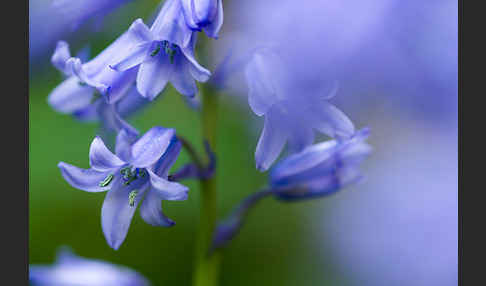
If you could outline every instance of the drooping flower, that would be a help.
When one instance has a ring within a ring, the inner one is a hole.
[[[175,136],[175,130],[161,127],[153,127],[136,141],[123,130],[118,133],[116,145],[116,154],[112,153],[105,145],[101,138],[97,137],[93,140],[90,149],[90,169],[82,169],[63,162],[57,164],[65,180],[75,188],[89,192],[99,192],[108,191],[102,207],[102,229],[108,243],[113,249],[118,249],[124,240],[128,231],[131,220],[138,205],[143,200],[140,210],[141,217],[149,224],[156,226],[171,226],[175,223],[163,214],[161,206],[161,200],[186,200],[188,195],[188,188],[178,183],[168,181],[168,173],[178,156],[182,146]]]
[[[309,146],[302,151],[291,155],[279,162],[271,169],[269,186],[263,190],[253,193],[244,199],[225,220],[219,223],[213,236],[212,250],[223,247],[237,235],[251,209],[264,198],[273,197],[281,201],[292,202],[307,199],[317,198],[332,194],[351,184],[356,183],[361,177],[359,170],[359,165],[371,151],[371,147],[365,141],[370,131],[366,128],[357,132],[349,139],[343,141],[331,140]]]
[[[209,37],[216,38],[218,37],[218,33],[223,23],[223,11],[222,0],[181,0],[182,4],[184,17],[187,24],[190,28],[196,30],[200,31],[202,28]]]
[[[185,39],[185,35],[180,35],[177,29],[179,26],[172,23],[165,25],[161,24],[160,15],[150,29],[145,25],[141,19],[136,19],[127,32],[132,39],[130,47],[126,52],[121,54],[111,65],[114,70],[123,71],[132,69],[140,65],[137,77],[137,88],[141,95],[152,100],[165,88],[167,82],[171,82],[178,92],[189,97],[193,97],[197,92],[196,80],[202,82],[209,80],[210,72],[199,64],[194,57],[194,51],[197,34],[190,32],[187,45],[184,45]],[[161,13],[162,14],[168,5],[176,6],[176,2],[172,1],[167,1],[171,3],[165,5]],[[165,28],[172,27],[173,29]]]
[[[298,153],[290,155],[279,162],[270,170],[270,185],[276,197],[280,199],[287,200],[307,199],[332,194],[350,184],[357,182],[361,177],[359,170],[359,164],[368,156],[371,151],[371,147],[365,142],[369,134],[369,130],[366,128],[359,131],[351,138],[340,142],[335,140],[327,141],[307,147],[302,151]]]
[[[136,69],[120,72],[114,71],[108,67],[106,61],[114,57],[118,49],[123,49],[127,39],[127,34],[122,36],[92,60],[82,64],[79,58],[71,57],[68,44],[60,40],[51,59],[52,64],[64,74],[67,78],[48,95],[48,102],[56,111],[66,114],[71,114],[76,118],[82,121],[101,121],[106,129],[117,131],[123,128],[134,133],[133,128],[121,118],[130,115],[148,103],[136,90],[135,85]]]
[[[61,286],[149,286],[150,284],[147,279],[137,272],[124,266],[116,265],[105,261],[80,257],[72,253],[69,249],[64,248],[59,251],[56,261],[53,265],[38,265],[34,264],[29,266],[29,282],[36,286],[53,286],[57,285]]]
[[[104,16],[131,0],[85,0],[81,1],[75,0],[54,0],[52,3],[52,9],[56,10],[60,15],[69,20],[72,30],[76,29],[85,22],[89,19],[93,18],[99,21],[104,18]]]
[[[269,168],[281,152],[287,140],[292,152],[298,152],[314,142],[314,129],[329,136],[340,140],[349,138],[354,132],[354,125],[344,113],[327,101],[337,93],[337,85],[328,94],[317,93],[313,90],[309,91],[292,77],[287,72],[280,58],[275,53],[264,50],[256,50],[245,69],[245,74],[249,90],[248,95],[249,104],[254,113],[259,116],[265,116],[264,127],[256,148],[255,157],[257,169],[264,171]]]

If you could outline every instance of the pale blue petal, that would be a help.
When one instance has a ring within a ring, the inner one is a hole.
[[[302,151],[306,147],[310,146],[314,141],[314,132],[312,128],[303,124],[301,125],[293,126],[289,133],[288,144],[289,151],[294,153]]]
[[[140,208],[140,214],[143,220],[147,223],[153,226],[159,226],[168,227],[172,226],[176,223],[165,215],[162,210],[162,205],[161,207],[162,202],[161,198],[156,194],[154,190],[149,189],[144,199]]]
[[[150,176],[150,182],[152,186],[152,189],[161,199],[175,201],[186,200],[188,196],[189,189],[185,186],[176,182],[171,182],[165,179],[158,176],[153,172],[151,170],[147,169]]]
[[[320,102],[312,106],[311,109],[315,118],[313,122],[314,128],[327,135],[333,138],[340,139],[348,139],[354,134],[355,130],[354,125],[348,117],[341,111],[337,108],[331,104],[325,101],[320,101]]]
[[[73,76],[65,80],[59,85],[49,94],[48,98],[48,102],[51,107],[57,111],[62,113],[69,114],[74,112],[77,110],[82,109],[90,105],[93,95],[94,91],[92,87],[80,84],[78,78]]]
[[[200,28],[196,22],[196,21],[194,17],[192,6],[193,2],[192,0],[181,0],[182,8],[182,9],[186,23],[192,30],[200,30]]]
[[[140,64],[147,58],[150,48],[152,44],[151,42],[147,42],[136,45],[116,61],[110,65],[111,68],[118,71],[124,71]]]
[[[176,55],[174,59],[174,72],[171,74],[170,81],[176,90],[181,94],[190,97],[194,97],[197,92],[197,86],[195,81],[191,74],[190,70],[192,65],[184,59],[186,58],[182,55]]]
[[[67,70],[66,69],[66,61],[71,57],[68,43],[64,41],[58,41],[57,45],[56,46],[55,51],[51,58],[51,63],[60,71],[67,75],[69,74]]]
[[[181,147],[182,146],[180,142],[177,138],[175,135],[166,151],[160,159],[151,169],[156,174],[161,177],[166,178],[167,178],[170,169],[177,159],[180,153]]]
[[[249,104],[252,110],[256,115],[261,116],[266,113],[269,109],[277,100],[277,92],[272,74],[268,69],[264,61],[264,56],[260,54],[255,54],[252,59],[245,68],[245,75],[248,87],[248,98]]]
[[[218,34],[222,26],[224,17],[223,14],[223,9],[222,0],[212,0],[212,4],[216,6],[215,2],[217,2],[217,7],[213,10],[216,14],[212,16],[210,23],[206,26],[204,28],[205,33],[210,37],[217,39],[218,38]]]
[[[161,156],[165,153],[175,135],[175,130],[159,127],[153,127],[148,131],[139,139],[132,145],[132,159],[130,163],[134,166],[140,168],[147,167],[153,164],[158,161]]]
[[[129,194],[131,189],[126,186],[124,186],[120,180],[107,194],[103,203],[101,215],[102,223],[102,229],[107,242],[109,246],[116,250],[119,248],[125,239],[132,219],[136,209],[139,203],[143,197],[144,191],[143,189],[138,191],[134,201],[134,205],[131,206],[129,200]]]
[[[100,187],[99,185],[111,172],[102,172],[92,169],[82,169],[66,163],[60,162],[58,166],[64,179],[73,187],[82,190],[89,192],[100,192],[108,190],[113,182],[109,185],[105,187]]]
[[[170,63],[169,58],[162,52],[160,52],[152,58],[144,62],[140,66],[139,71],[137,77],[137,88],[139,92],[142,96],[152,100],[164,89],[171,76],[174,71],[174,65]]]
[[[179,0],[166,0],[163,7],[161,11],[155,20],[150,29],[155,39],[160,41],[165,40],[178,45],[178,46],[183,47],[187,46],[189,43],[193,32],[186,23],[182,10],[182,6]]]
[[[194,56],[194,52],[195,44],[197,38],[197,34],[194,34],[191,39],[191,43],[186,47],[181,48],[181,50],[187,60],[189,61],[190,65],[190,72],[193,78],[198,81],[201,82],[206,82],[209,78],[211,76],[211,72],[205,68],[200,65],[196,60]]]
[[[126,163],[120,159],[107,148],[102,140],[98,135],[92,142],[90,146],[89,154],[90,166],[95,170],[103,172],[104,171],[109,171],[120,167]]]
[[[129,133],[125,130],[121,129],[118,133],[116,138],[116,142],[115,151],[117,156],[128,163],[131,159],[131,145],[136,141],[136,137],[134,137]]]
[[[277,158],[281,152],[285,144],[288,137],[287,131],[285,130],[285,126],[281,126],[278,116],[274,116],[270,113],[265,116],[265,121],[263,130],[261,135],[259,139],[255,154],[256,168],[260,171],[266,171],[273,163]]]

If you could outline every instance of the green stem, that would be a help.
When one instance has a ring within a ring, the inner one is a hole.
[[[193,283],[194,286],[214,286],[218,285],[219,270],[221,254],[217,251],[210,254],[209,250],[211,246],[213,234],[215,228],[217,216],[217,196],[216,175],[217,171],[210,179],[201,180],[201,203],[200,210],[199,227],[196,239],[196,256]],[[218,95],[213,92],[207,85],[200,86],[202,97],[202,126],[203,136],[208,142],[212,150],[216,150],[216,134],[218,115]]]

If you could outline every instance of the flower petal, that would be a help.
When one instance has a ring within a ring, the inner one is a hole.
[[[165,215],[162,210],[162,205],[161,207],[162,202],[161,198],[156,194],[154,190],[150,189],[146,195],[144,199],[140,208],[140,214],[143,220],[147,223],[153,226],[159,226],[168,227],[172,226],[176,223]]]
[[[354,125],[348,117],[341,111],[337,108],[331,104],[325,101],[320,101],[320,102],[311,106],[311,111],[316,118],[314,127],[321,132],[331,137],[340,140],[349,138],[354,134],[355,130]]]
[[[212,17],[213,18],[209,24],[203,28],[208,37],[211,37],[216,39],[218,38],[218,34],[222,26],[224,17],[223,14],[223,9],[222,0],[214,0],[217,1],[216,13],[217,14]]]
[[[136,66],[142,63],[148,55],[151,45],[151,42],[142,43],[135,46],[128,51],[121,57],[109,66],[113,69],[117,71],[124,71],[131,68]]]
[[[92,142],[90,148],[89,154],[90,166],[95,170],[103,172],[104,171],[109,171],[120,167],[126,163],[119,158],[114,154],[107,148],[102,140],[98,135]]]
[[[122,184],[121,179],[107,194],[103,203],[101,216],[103,232],[109,246],[116,250],[118,249],[125,239],[132,219],[136,209],[143,196],[144,192],[143,190],[138,193],[137,194],[134,200],[134,204],[130,206],[129,198],[129,194],[131,190]]]
[[[131,161],[131,144],[136,141],[136,137],[131,136],[127,131],[122,129],[118,133],[116,140],[115,152],[118,157],[127,162]]]
[[[205,68],[200,65],[196,60],[194,55],[194,51],[195,45],[197,38],[197,34],[193,34],[192,38],[191,36],[191,41],[187,47],[182,47],[181,50],[187,60],[189,61],[190,65],[190,70],[189,70],[194,79],[200,82],[206,82],[209,78],[211,76],[211,72]]]
[[[51,58],[51,62],[58,70],[62,72],[66,75],[68,75],[68,73],[66,70],[66,61],[71,57],[68,43],[64,41],[58,41],[56,47],[55,51]]]
[[[269,109],[277,100],[277,91],[275,87],[275,83],[272,77],[272,72],[268,69],[266,64],[264,61],[264,56],[258,53],[255,53],[251,60],[247,65],[245,69],[245,75],[248,87],[248,98],[249,104],[252,110],[256,115],[261,116],[266,113]]]
[[[186,23],[182,10],[182,6],[179,0],[166,0],[159,14],[153,23],[150,29],[155,39],[160,41],[165,40],[178,45],[178,46],[183,47],[187,46],[189,43],[193,32]]]
[[[175,135],[175,130],[156,126],[152,128],[148,131],[138,140],[133,144],[131,153],[132,157],[131,164],[135,166],[140,168],[147,167],[155,163],[166,151]]]
[[[190,71],[191,67],[190,63],[186,61],[184,56],[181,55],[176,57],[174,60],[174,72],[171,74],[170,81],[176,90],[183,95],[190,97],[194,97],[197,92],[197,88],[195,80],[194,80]]]
[[[152,189],[161,199],[174,201],[187,200],[189,188],[185,186],[176,182],[171,182],[158,176],[148,168],[147,170],[150,176],[150,182],[153,188]]]
[[[81,60],[77,58],[72,57],[66,61],[66,70],[70,72],[70,74],[77,76],[79,80],[95,88],[103,94],[106,94],[109,88],[110,87],[97,81],[91,79],[91,78],[83,67]]]
[[[164,88],[169,80],[171,75],[174,71],[174,65],[170,63],[169,58],[162,52],[160,52],[152,58],[144,62],[140,66],[139,71],[137,77],[137,88],[140,94],[152,101]]]
[[[82,190],[89,192],[100,192],[105,191],[109,189],[109,185],[105,187],[100,187],[99,185],[111,172],[102,172],[92,169],[82,169],[66,163],[61,161],[58,166],[64,179],[73,187]]]
[[[90,105],[93,95],[94,91],[92,87],[88,86],[82,86],[79,81],[77,77],[73,76],[64,81],[59,85],[50,93],[48,97],[48,101],[49,105],[57,111],[62,113],[69,114],[74,112],[77,110],[85,108]]]
[[[294,153],[302,151],[305,147],[310,146],[314,141],[314,133],[313,129],[307,126],[303,125],[295,125],[297,126],[293,126],[290,132],[288,140],[288,147],[290,151]]]
[[[151,168],[156,175],[166,178],[168,175],[170,169],[177,159],[180,153],[181,147],[181,143],[178,141],[176,136],[174,136],[169,146],[166,151],[157,163]]]
[[[255,156],[256,164],[256,168],[260,171],[266,171],[273,163],[277,158],[281,152],[286,142],[288,135],[285,129],[285,126],[281,126],[282,123],[279,120],[278,116],[272,116],[273,114],[271,112],[265,116],[265,121],[263,131],[259,139],[256,149]]]

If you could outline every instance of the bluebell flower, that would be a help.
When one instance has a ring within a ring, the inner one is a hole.
[[[96,137],[91,144],[89,155],[91,169],[82,169],[60,161],[58,165],[65,180],[75,188],[89,192],[99,192],[108,191],[102,207],[102,229],[108,243],[113,249],[118,249],[124,240],[128,231],[131,220],[139,203],[143,200],[140,210],[141,217],[149,224],[156,226],[171,226],[175,223],[163,214],[161,206],[161,200],[186,200],[188,195],[188,188],[178,183],[168,181],[168,173],[178,156],[182,146],[175,136],[175,130],[158,127],[153,127],[136,141],[123,130],[119,132],[116,142],[116,154],[112,153],[105,145],[101,138]]]
[[[59,251],[56,261],[53,265],[38,265],[34,264],[29,266],[29,282],[36,286],[147,286],[151,285],[147,279],[137,272],[124,266],[116,265],[105,261],[80,257],[72,253],[69,249],[64,248]]]
[[[301,152],[288,156],[276,164],[270,171],[270,185],[276,197],[280,199],[286,200],[307,199],[331,194],[350,184],[357,182],[361,177],[359,170],[359,165],[367,156],[371,152],[371,148],[365,141],[369,134],[369,130],[366,128],[359,131],[352,137],[348,140],[342,141],[330,140],[307,147]]]
[[[125,53],[121,53],[118,59],[112,62],[111,66],[114,70],[123,71],[132,69],[140,65],[137,77],[137,88],[141,95],[152,100],[165,88],[167,82],[171,82],[178,92],[189,97],[193,97],[197,92],[196,80],[202,82],[209,80],[210,72],[199,64],[194,57],[194,51],[197,34],[190,32],[187,45],[184,44],[186,35],[180,33],[179,26],[167,19],[168,23],[161,21],[159,16],[150,29],[145,25],[141,19],[138,19],[132,24],[127,33],[131,37],[130,47]],[[170,4],[165,4],[161,12],[162,15],[165,10],[172,11],[166,5],[177,6],[178,1],[168,1]]]
[[[181,0],[182,4],[184,17],[188,26],[192,29],[200,31],[202,28],[209,37],[216,38],[218,37],[218,33],[223,23],[223,11],[222,0]]]
[[[291,202],[307,199],[317,198],[332,194],[351,184],[357,183],[362,177],[359,170],[359,165],[371,151],[371,147],[365,142],[369,134],[369,129],[365,128],[355,133],[350,139],[342,141],[331,140],[310,146],[298,153],[290,155],[279,162],[271,169],[269,179],[269,186],[263,190],[253,193],[244,199],[225,220],[219,223],[213,236],[212,250],[223,247],[229,243],[239,232],[250,210],[258,203],[265,198],[272,197],[282,201]]]
[[[52,3],[51,9],[53,9],[65,18],[68,19],[72,30],[76,29],[89,19],[95,19],[100,22],[106,15],[131,0],[85,0],[81,1],[75,0],[54,0]]]
[[[333,138],[342,139],[348,139],[354,132],[354,125],[345,114],[327,101],[337,93],[337,85],[335,85],[329,93],[309,91],[292,77],[287,72],[280,57],[274,53],[263,50],[257,50],[246,66],[245,73],[248,86],[248,99],[250,107],[257,116],[265,116],[264,127],[256,148],[255,157],[257,169],[263,171],[267,170],[278,157],[287,141],[288,141],[291,152],[298,152],[314,142],[314,129]]]
[[[116,49],[122,49],[127,36],[123,36],[93,59],[83,64],[79,58],[71,57],[68,44],[60,40],[51,59],[52,64],[64,74],[67,78],[48,95],[48,104],[59,112],[72,115],[80,121],[101,121],[104,127],[108,130],[118,131],[124,129],[134,134],[134,129],[122,118],[132,114],[146,105],[148,101],[137,92],[135,85],[136,69],[120,72],[114,71],[108,67],[105,61],[116,55]]]

